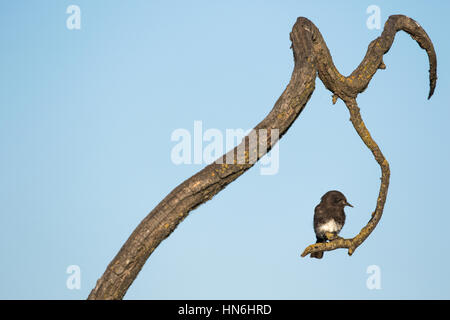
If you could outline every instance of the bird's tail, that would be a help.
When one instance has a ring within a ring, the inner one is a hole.
[[[314,252],[310,254],[310,257],[313,258],[321,259],[322,258],[324,253],[322,252],[324,251],[319,251],[321,252]],[[326,240],[318,238],[317,239],[316,243],[322,243],[326,242]]]

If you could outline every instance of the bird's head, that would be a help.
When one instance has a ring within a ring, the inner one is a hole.
[[[326,204],[331,206],[345,208],[343,207],[347,206],[353,207],[347,200],[345,196],[339,191],[333,190],[324,194],[321,199]]]

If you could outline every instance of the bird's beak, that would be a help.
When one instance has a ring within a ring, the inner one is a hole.
[[[353,207],[354,206],[349,203],[347,201],[345,205],[353,208]]]

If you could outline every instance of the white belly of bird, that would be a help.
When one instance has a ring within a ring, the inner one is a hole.
[[[336,222],[334,219],[330,219],[329,221],[319,227],[319,231],[324,233],[326,232],[339,233],[342,228],[342,225],[337,223]]]

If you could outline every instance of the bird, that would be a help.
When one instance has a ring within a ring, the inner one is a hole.
[[[317,243],[324,243],[328,240],[326,233],[333,233],[336,238],[345,223],[346,217],[344,210],[346,206],[354,207],[349,203],[348,203],[346,198],[342,192],[335,190],[330,190],[321,197],[321,202],[315,207],[314,220],[314,230],[316,235]],[[311,253],[310,257],[320,259],[323,257],[323,251],[321,252],[317,252]]]

